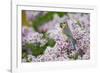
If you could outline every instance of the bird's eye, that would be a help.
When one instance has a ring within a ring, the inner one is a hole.
[[[62,24],[67,24],[65,22]]]
[[[60,25],[61,29],[63,26],[62,22]]]

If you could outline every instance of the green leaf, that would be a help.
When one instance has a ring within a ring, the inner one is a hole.
[[[54,47],[54,46],[56,42],[52,39],[48,39],[48,44],[47,42],[48,46],[53,47]]]
[[[46,45],[45,45],[42,47],[40,47],[40,44],[26,44],[26,48],[30,48],[32,51],[32,55],[37,56],[43,54],[45,49],[46,49]]]
[[[72,55],[67,56],[70,58],[71,59],[77,60],[79,55],[80,54],[76,53]]]
[[[22,52],[22,59],[25,58],[27,58],[27,53],[26,52]]]
[[[54,46],[56,42],[52,39],[48,39],[48,41],[44,46],[40,46],[40,44],[39,43],[33,44],[27,44],[24,46],[28,49],[29,47],[32,51],[32,55],[36,56],[37,57],[39,55],[43,54],[45,50],[47,47],[48,46],[53,47]]]

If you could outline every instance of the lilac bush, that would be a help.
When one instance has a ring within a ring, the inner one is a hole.
[[[90,14],[88,13],[72,13],[70,12],[61,17],[56,14],[54,14],[53,19],[48,22],[45,22],[43,25],[39,26],[38,31],[36,31],[31,25],[30,27],[26,26],[22,26],[22,62],[39,62],[52,61],[56,61],[73,60],[89,60],[90,58]],[[29,20],[34,22],[33,20],[37,19],[38,15],[42,13],[42,15],[44,15],[48,12],[34,11],[26,11],[27,17]]]

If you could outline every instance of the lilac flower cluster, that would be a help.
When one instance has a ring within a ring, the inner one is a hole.
[[[24,27],[22,29],[22,42],[24,46],[26,43],[32,43],[33,44],[37,42],[40,42],[41,44],[42,45],[46,43],[46,39],[42,39],[43,35],[44,34],[41,34],[32,30],[32,28],[28,28]]]
[[[73,34],[74,39],[76,39],[77,42],[77,46],[78,47],[77,50],[78,50],[78,52],[80,52],[80,54],[82,54],[82,56],[81,57],[85,59],[89,59],[90,58],[90,27],[89,28],[90,24],[89,24],[89,14],[84,14],[84,16],[82,16],[77,19],[80,21],[80,23],[82,25],[81,27],[79,25],[77,25],[77,23],[74,22],[73,20],[70,20],[72,23],[69,23],[70,26],[71,26],[71,29],[73,29],[73,30],[71,30]],[[76,24],[76,25],[75,24]],[[81,51],[80,51],[81,50]],[[83,54],[82,53],[83,53]]]

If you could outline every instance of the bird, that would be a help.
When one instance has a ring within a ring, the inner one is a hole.
[[[72,44],[74,51],[76,49],[76,45],[77,41],[73,38],[73,35],[67,23],[68,22],[62,22],[64,23],[60,23],[60,28],[62,29],[62,33],[68,37],[68,42],[69,40]]]

